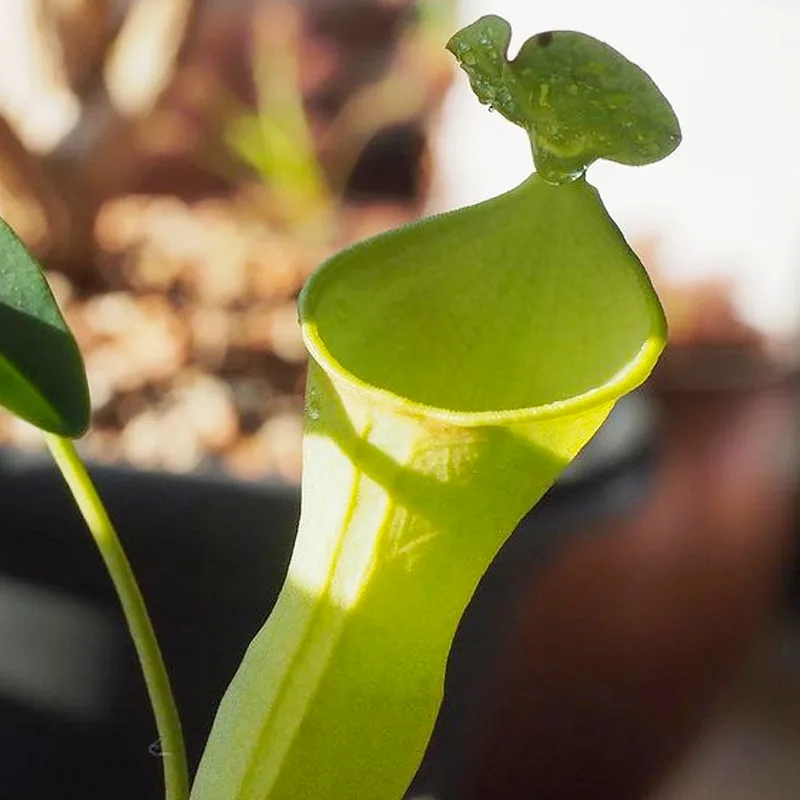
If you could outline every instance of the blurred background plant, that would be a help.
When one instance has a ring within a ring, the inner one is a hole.
[[[271,474],[295,481],[299,475],[299,450],[305,358],[293,301],[305,277],[327,254],[352,241],[419,215],[430,185],[426,143],[453,69],[440,43],[447,39],[452,4],[390,0],[280,2],[271,0],[7,0],[0,9],[0,212],[40,257],[85,355],[95,411],[93,429],[81,445],[90,458],[179,471],[221,467],[245,478]],[[36,449],[39,438],[22,423],[4,416],[0,418],[0,442]]]
[[[253,58],[253,77],[255,92],[255,111],[239,100],[239,108],[231,108],[221,121],[224,144],[233,155],[252,168],[270,191],[274,204],[285,216],[285,221],[290,225],[309,220],[313,221],[331,205],[333,198],[317,156],[316,144],[306,116],[300,80],[300,50],[298,17],[292,8],[272,8],[257,20]]]

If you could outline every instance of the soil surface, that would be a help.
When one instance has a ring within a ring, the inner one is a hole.
[[[172,471],[220,469],[245,478],[277,476],[294,482],[299,477],[302,406],[306,357],[299,334],[295,298],[306,277],[327,256],[346,245],[420,215],[427,188],[427,136],[453,71],[447,56],[420,23],[411,2],[362,1],[343,3],[210,3],[193,36],[189,51],[158,107],[138,128],[129,185],[101,202],[91,220],[94,253],[90,270],[44,259],[48,277],[85,358],[94,411],[93,426],[79,446],[90,459]],[[295,85],[310,140],[305,152],[299,145],[278,165],[260,165],[259,136],[253,156],[253,125],[292,120],[291,70],[284,76],[288,58],[296,66]],[[33,450],[43,447],[37,430],[4,414],[0,418],[0,443]],[[280,167],[294,157],[294,172]],[[304,170],[312,177],[304,182],[297,177]]]

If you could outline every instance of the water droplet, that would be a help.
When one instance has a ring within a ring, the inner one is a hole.
[[[549,97],[550,89],[550,84],[544,83],[540,85],[539,94],[539,105],[543,107],[550,107]]]
[[[320,419],[319,400],[317,393],[313,389],[309,389],[306,396],[305,405],[305,416],[310,421],[316,421]]]
[[[481,76],[473,76],[472,85],[473,89],[481,102],[485,104],[488,103],[493,103],[495,100],[495,88],[490,82]]]
[[[557,169],[552,167],[549,169],[537,169],[543,179],[548,183],[556,185],[562,185],[571,183],[583,176],[585,172],[585,168],[567,169]]]
[[[496,105],[507,114],[514,114],[516,111],[516,104],[514,101],[511,91],[506,88],[502,88],[497,92]]]
[[[542,142],[541,138],[534,133],[531,137],[531,144],[536,171],[542,179],[551,184],[558,185],[574,182],[584,174],[591,159],[584,160],[579,157],[566,157],[559,154]]]
[[[158,757],[162,757],[166,754],[163,748],[163,744],[160,738],[148,745],[148,753],[152,756]]]

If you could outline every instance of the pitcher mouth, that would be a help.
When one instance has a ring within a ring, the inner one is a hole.
[[[301,325],[302,337],[310,357],[329,377],[337,387],[351,393],[357,393],[365,400],[376,405],[392,408],[403,415],[428,419],[458,426],[471,427],[531,422],[575,414],[611,403],[638,387],[647,379],[665,346],[664,338],[657,335],[650,336],[642,345],[636,355],[605,383],[581,393],[538,405],[508,409],[494,409],[462,411],[428,404],[367,382],[346,368],[333,355],[325,344],[318,325],[312,321],[303,321]],[[309,304],[316,278],[329,265],[323,265],[308,282],[300,298],[301,315]]]
[[[612,402],[647,379],[666,340],[666,325],[660,303],[641,264],[606,211],[595,189],[582,178],[567,186],[552,186],[535,174],[514,189],[484,203],[425,219],[350,247],[322,264],[307,282],[298,298],[303,338],[310,355],[339,386],[407,414],[468,426],[513,422],[567,415]]]

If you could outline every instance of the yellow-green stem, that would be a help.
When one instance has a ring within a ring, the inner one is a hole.
[[[116,590],[142,670],[154,714],[162,752],[166,800],[186,800],[189,786],[187,760],[179,716],[162,655],[142,595],[114,527],[90,477],[72,441],[66,438],[45,433],[45,439],[55,462],[61,472],[96,543]]]

